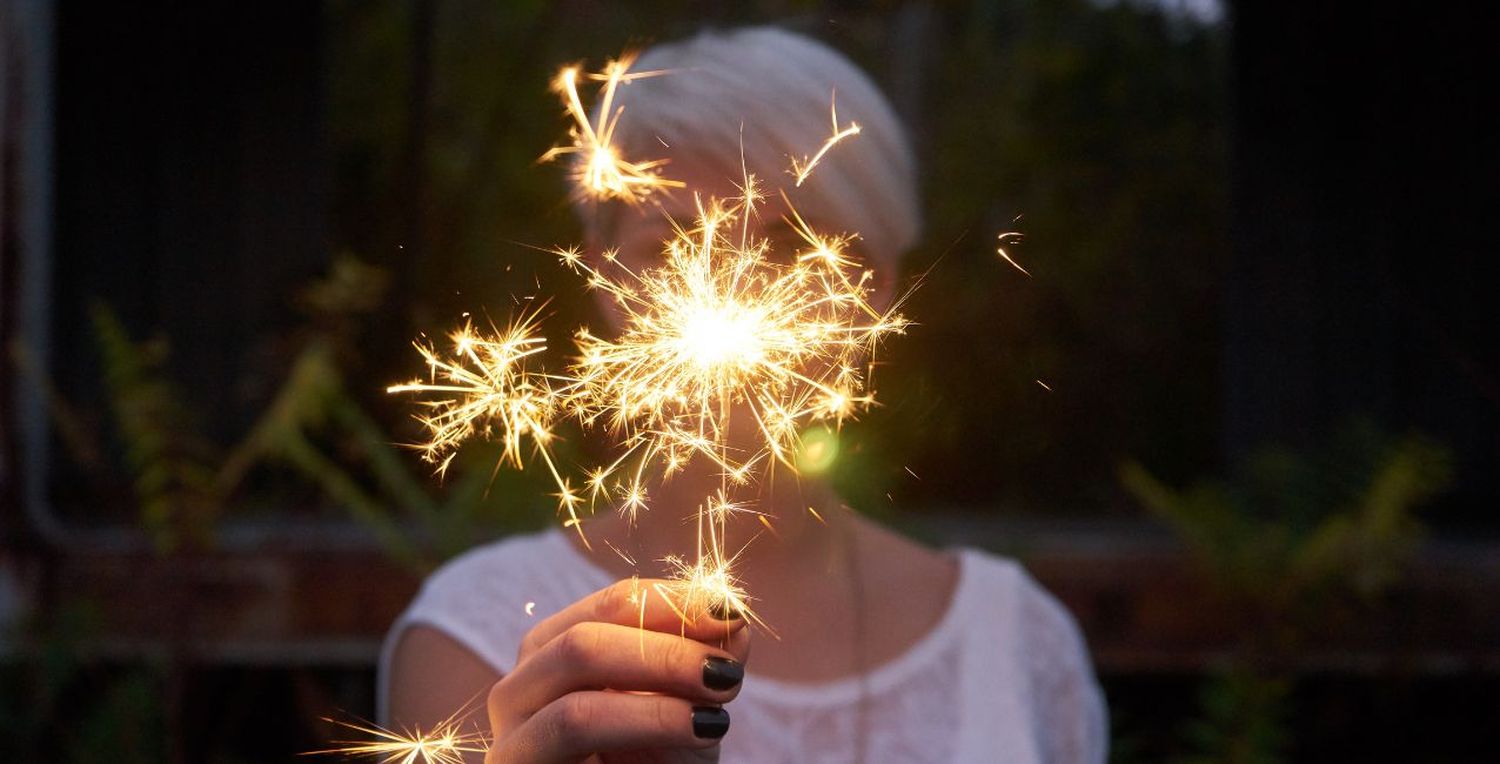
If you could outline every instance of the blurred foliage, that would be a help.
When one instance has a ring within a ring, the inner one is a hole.
[[[1126,463],[1119,472],[1123,485],[1147,510],[1168,524],[1190,551],[1210,588],[1236,612],[1243,613],[1241,644],[1225,666],[1203,683],[1199,715],[1184,730],[1186,749],[1198,752],[1184,761],[1260,763],[1285,760],[1290,741],[1286,726],[1295,667],[1290,663],[1302,642],[1319,630],[1353,619],[1361,607],[1372,606],[1401,576],[1423,535],[1414,511],[1441,492],[1451,479],[1448,451],[1421,437],[1392,438],[1368,422],[1357,422],[1337,433],[1325,446],[1309,454],[1271,447],[1251,456],[1230,481],[1204,480],[1182,490],[1170,488],[1137,463]]]
[[[346,387],[343,358],[354,352],[360,326],[384,308],[389,274],[349,256],[341,256],[326,276],[305,287],[295,300],[306,314],[306,326],[297,335],[298,347],[273,398],[238,443],[220,450],[201,431],[202,416],[194,411],[192,389],[181,389],[168,376],[169,343],[163,336],[136,342],[107,305],[94,306],[95,335],[113,417],[108,439],[117,446],[139,510],[139,524],[161,554],[211,547],[222,521],[254,511],[256,492],[289,476],[314,489],[362,526],[390,556],[421,572],[484,539],[513,530],[539,527],[552,515],[545,484],[531,476],[497,471],[498,448],[480,445],[467,450],[444,485],[427,475],[412,474],[419,462],[398,445]],[[112,460],[97,456],[113,452],[100,436],[77,427],[63,441],[84,466],[94,471],[113,472]],[[52,407],[61,426],[73,421],[71,406],[54,395]],[[573,454],[564,443],[560,455]],[[28,354],[16,353],[23,366]]]
[[[198,545],[207,544],[212,523],[223,503],[216,493],[209,443],[196,431],[183,401],[183,393],[165,377],[164,366],[169,352],[166,342],[160,338],[138,343],[131,340],[116,314],[104,304],[96,304],[91,312],[113,419],[131,478],[143,526],[159,550],[170,550],[185,542]]]
[[[495,474],[498,448],[472,448],[452,467],[448,486],[412,473],[413,461],[347,391],[339,363],[362,324],[383,307],[388,274],[351,257],[340,257],[327,274],[297,295],[308,322],[299,335],[299,348],[274,397],[248,433],[230,449],[217,449],[201,431],[202,417],[193,411],[191,389],[181,389],[168,378],[169,343],[163,337],[134,341],[109,306],[96,304],[92,316],[114,422],[109,430],[115,450],[75,423],[71,405],[52,392],[51,409],[67,432],[62,440],[91,471],[114,471],[111,454],[117,451],[139,507],[136,526],[146,533],[156,554],[189,557],[213,546],[225,522],[243,514],[243,505],[269,472],[286,471],[317,490],[366,530],[388,555],[423,574],[448,557],[497,534],[542,526],[554,511],[543,484],[512,471]],[[167,640],[164,659],[113,666],[91,655],[110,630],[94,616],[91,604],[64,593],[4,639],[23,659],[0,667],[0,761],[129,762],[184,761],[182,751],[167,751],[168,744],[180,745],[189,736],[166,726],[183,719],[181,675],[189,661],[191,633]],[[195,606],[170,589],[160,595],[187,630]],[[19,346],[13,355],[24,370],[36,370]],[[493,496],[520,497],[502,507]]]
[[[1341,432],[1325,450],[1309,455],[1272,447],[1249,458],[1233,482],[1201,481],[1181,491],[1168,488],[1137,464],[1125,464],[1120,475],[1125,487],[1151,512],[1168,523],[1188,547],[1216,589],[1232,599],[1276,614],[1317,615],[1323,598],[1349,593],[1372,599],[1397,579],[1422,536],[1413,509],[1438,494],[1451,478],[1446,450],[1419,437],[1393,440],[1365,422]]]
[[[89,604],[69,601],[50,614],[47,624],[29,624],[11,644],[30,657],[25,662],[0,664],[0,756],[0,760],[11,762],[40,761],[81,764],[105,761],[121,764],[148,764],[167,760],[167,734],[162,697],[163,672],[158,664],[112,667],[84,659],[86,642],[97,638],[103,629]]]

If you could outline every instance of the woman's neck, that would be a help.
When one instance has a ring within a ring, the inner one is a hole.
[[[785,580],[805,573],[808,566],[825,567],[840,539],[836,532],[850,521],[837,496],[823,481],[800,479],[794,475],[778,475],[776,481],[761,488],[732,487],[726,490],[716,479],[679,475],[651,492],[648,507],[629,517],[613,513],[601,514],[585,524],[585,533],[596,550],[602,545],[615,553],[593,555],[611,572],[660,578],[670,572],[669,556],[692,561],[705,543],[698,517],[702,505],[723,490],[725,498],[734,504],[723,525],[722,552],[734,561],[734,572],[746,586],[763,590],[778,590]]]

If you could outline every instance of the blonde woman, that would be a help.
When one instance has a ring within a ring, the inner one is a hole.
[[[1106,757],[1105,711],[1084,642],[1069,614],[1015,563],[974,549],[928,549],[846,509],[834,492],[818,478],[781,476],[756,490],[757,508],[775,515],[779,538],[762,538],[747,548],[734,567],[779,638],[772,638],[731,613],[685,626],[654,597],[641,632],[632,576],[664,576],[654,561],[695,549],[694,526],[682,521],[720,483],[717,474],[688,471],[651,490],[651,507],[634,525],[605,513],[587,523],[594,553],[560,530],[507,539],[469,551],[434,574],[389,634],[381,668],[382,713],[391,724],[429,726],[476,697],[484,698],[492,737],[488,764],[587,760],[779,762],[1099,762]],[[774,198],[782,190],[817,231],[860,233],[853,250],[878,276],[873,302],[889,304],[901,255],[917,240],[920,219],[912,151],[891,108],[871,82],[845,58],[817,42],[775,28],[710,33],[645,50],[635,69],[673,72],[622,86],[619,97],[626,111],[617,138],[627,155],[669,158],[670,174],[700,192],[731,196],[747,168]],[[582,210],[591,255],[613,245],[632,270],[649,265],[671,233],[670,218],[690,224],[695,211],[690,193],[660,197],[662,207],[603,205]],[[830,135],[829,100],[834,93],[840,120],[860,123],[861,135],[838,146],[799,188],[787,171],[790,157],[808,156]],[[764,215],[755,234],[774,241],[790,234],[775,215]],[[730,538],[748,539],[761,529],[752,516],[745,527],[730,526]],[[628,550],[639,570],[608,550]]]

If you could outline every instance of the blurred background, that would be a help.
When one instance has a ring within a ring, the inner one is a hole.
[[[1087,634],[1110,704],[1117,761],[1487,760],[1500,722],[1500,359],[1481,203],[1494,176],[1494,121],[1480,103],[1497,92],[1477,19],[1460,5],[1217,0],[955,0],[951,2],[496,2],[424,0],[155,4],[4,0],[0,4],[0,407],[0,760],[61,762],[264,762],[321,746],[333,732],[320,716],[373,715],[373,665],[384,631],[434,565],[477,542],[555,522],[545,482],[506,470],[491,478],[494,449],[469,447],[445,482],[397,444],[419,439],[408,402],[382,390],[420,371],[410,340],[448,330],[467,312],[504,321],[522,295],[553,294],[553,327],[593,319],[579,281],[532,247],[578,242],[562,170],[535,162],[567,127],[547,82],[558,68],[715,26],[773,22],[813,35],[853,57],[884,87],[917,142],[928,225],[906,275],[925,278],[907,313],[920,325],[888,346],[878,408],[845,431],[836,478],[855,507],[936,544],[973,544],[1017,556],[1072,609]],[[1010,251],[1031,278],[997,258],[997,233],[1026,234]]]

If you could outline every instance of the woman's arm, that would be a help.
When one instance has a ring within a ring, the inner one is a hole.
[[[408,627],[401,633],[393,654],[388,691],[389,726],[398,729],[417,728],[428,730],[448,719],[459,709],[468,708],[472,725],[482,730],[486,727],[484,700],[487,692],[501,678],[499,673],[467,648],[437,629],[419,624]],[[470,754],[465,760],[465,764],[483,764],[482,754]]]

